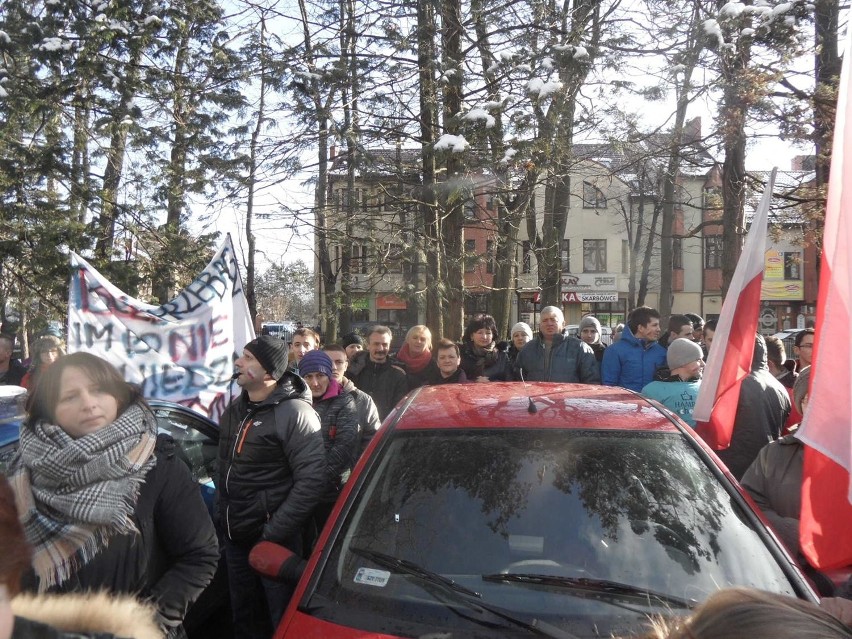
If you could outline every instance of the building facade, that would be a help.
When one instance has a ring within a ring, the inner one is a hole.
[[[561,251],[561,304],[568,324],[576,324],[589,313],[611,328],[623,322],[642,289],[646,306],[660,306],[660,221],[662,214],[658,169],[652,163],[632,161],[608,147],[577,145],[577,160],[571,169],[569,207]],[[339,267],[344,251],[349,257],[350,322],[357,328],[373,323],[387,324],[401,332],[425,319],[423,228],[418,212],[417,151],[377,151],[370,168],[360,170],[349,202],[350,185],[340,163],[335,163],[329,180],[330,226],[341,240],[333,243],[332,266]],[[708,318],[718,317],[722,304],[721,168],[704,151],[684,164],[675,184],[672,251],[672,313],[693,312]],[[769,334],[813,320],[816,295],[816,251],[805,220],[794,208],[773,203],[772,231],[767,251],[761,329]],[[465,200],[464,255],[465,313],[490,312],[489,299],[494,282],[497,240],[494,181],[482,172],[469,177],[469,197]],[[524,321],[536,327],[541,306],[537,252],[526,222],[520,228],[514,252],[516,265],[511,322]],[[790,194],[809,179],[805,171],[786,172],[778,186]],[[536,229],[541,229],[545,186],[538,186],[532,201]],[[759,187],[762,174],[753,174],[753,183]]]

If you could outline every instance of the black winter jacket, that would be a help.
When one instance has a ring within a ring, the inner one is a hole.
[[[77,592],[105,590],[113,594],[128,593],[153,601],[157,607],[161,624],[169,628],[180,625],[189,607],[212,580],[219,558],[216,534],[209,514],[201,496],[198,484],[193,480],[186,464],[175,455],[175,442],[170,436],[159,435],[156,448],[156,466],[146,474],[132,518],[140,533],[112,537],[102,551],[51,592]]]
[[[509,381],[513,380],[511,364],[507,350],[501,350],[495,346],[494,352],[484,359],[477,355],[473,342],[463,342],[460,346],[460,352],[461,360],[460,367],[464,372],[468,381],[476,382],[478,377],[485,376],[490,381]]]
[[[335,502],[340,490],[348,479],[359,453],[359,431],[358,412],[354,395],[346,392],[337,385],[337,394],[314,401],[314,407],[320,418],[326,458],[326,474],[327,488],[321,501]]]
[[[730,447],[724,450],[717,451],[717,455],[727,466],[736,479],[739,481],[765,445],[779,437],[792,406],[787,389],[768,371],[766,347],[762,335],[756,335],[751,373],[743,379],[741,387]]]
[[[220,420],[219,461],[217,488],[219,496],[219,516],[225,533],[232,541],[247,545],[262,539],[282,544],[297,535],[319,501],[325,487],[325,457],[319,419],[311,404],[311,395],[304,380],[291,373],[286,373],[269,396],[250,411],[246,392],[232,402]]]
[[[365,351],[357,354],[349,366],[347,377],[354,383],[357,388],[366,393],[372,398],[378,410],[380,419],[384,419],[396,405],[408,393],[408,383],[406,373],[401,369],[393,364],[389,357],[385,363],[378,364],[371,361],[369,353]]]
[[[381,425],[381,421],[375,404],[371,397],[359,389],[348,379],[343,377],[343,390],[352,396],[355,403],[358,415],[359,435],[358,459],[361,456]]]

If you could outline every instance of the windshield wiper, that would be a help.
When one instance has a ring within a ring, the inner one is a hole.
[[[509,582],[561,587],[617,596],[626,596],[653,599],[670,606],[689,609],[695,607],[699,602],[695,600],[687,600],[670,595],[631,585],[602,579],[566,577],[540,574],[500,573],[481,575],[484,582]]]
[[[350,546],[349,551],[357,555],[362,556],[380,565],[406,573],[420,578],[427,582],[466,596],[476,598],[476,602],[465,598],[461,599],[469,609],[480,612],[486,611],[499,618],[536,633],[555,639],[578,639],[577,637],[541,620],[535,618],[528,620],[519,617],[514,613],[484,602],[480,593],[461,585],[450,579],[407,560],[391,556],[381,552],[368,549]],[[480,624],[490,626],[494,625],[482,619],[475,618],[468,615],[461,615],[465,618]]]

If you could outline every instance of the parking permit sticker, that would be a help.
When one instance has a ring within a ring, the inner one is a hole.
[[[362,567],[357,570],[353,581],[356,583],[380,587],[385,587],[389,580],[391,573],[388,571]]]

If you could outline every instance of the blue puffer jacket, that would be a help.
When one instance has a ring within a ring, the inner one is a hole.
[[[558,333],[554,337],[549,359],[545,357],[545,345],[540,335],[525,345],[517,356],[514,366],[515,379],[521,380],[521,369],[524,381],[540,381],[599,384],[601,379],[599,365],[591,348],[579,339]]]
[[[605,350],[601,366],[602,384],[610,386],[620,386],[640,393],[644,386],[654,380],[655,371],[666,363],[666,350],[656,342],[647,342],[634,336],[626,325],[621,338]]]

